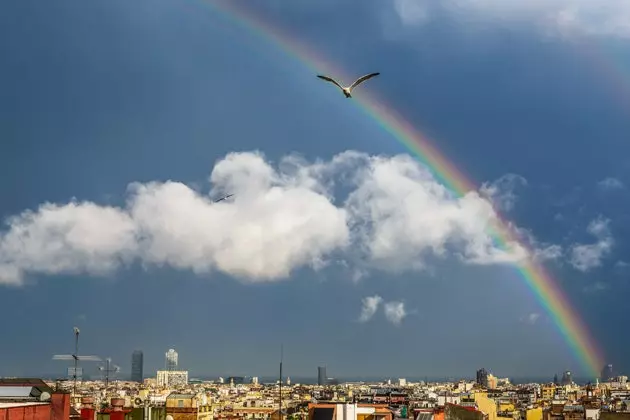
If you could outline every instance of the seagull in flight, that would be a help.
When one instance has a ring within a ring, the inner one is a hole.
[[[216,203],[223,201],[235,195],[233,194],[229,194],[219,199],[214,201]]]
[[[365,75],[359,78],[355,81],[348,87],[344,87],[334,79],[330,77],[322,75],[317,75],[317,77],[324,80],[332,83],[341,89],[346,98],[351,98],[351,91],[360,84],[365,81],[380,74],[379,72],[369,74]]]

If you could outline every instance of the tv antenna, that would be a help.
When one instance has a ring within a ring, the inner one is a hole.
[[[282,379],[283,357],[283,344],[281,344],[280,355],[279,376],[279,419],[281,420],[283,419],[282,410]]]
[[[107,390],[109,382],[110,376],[110,374],[115,374],[119,372],[120,371],[120,367],[111,363],[113,359],[109,358],[105,358],[105,366],[100,366],[99,369],[104,374],[105,382],[105,389]]]
[[[74,327],[73,330],[75,337],[75,350],[74,354],[68,355],[54,355],[52,359],[55,360],[74,360],[74,368],[72,374],[73,379],[74,383],[73,388],[73,395],[76,395],[78,364],[79,361],[93,361],[97,362],[103,360],[97,356],[78,356],[79,344],[79,337],[80,331],[78,327]]]

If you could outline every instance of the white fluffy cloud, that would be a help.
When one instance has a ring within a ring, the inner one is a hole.
[[[521,243],[527,244],[528,248],[531,249],[531,257],[538,262],[542,262],[550,260],[557,260],[564,256],[564,251],[561,245],[548,243],[540,241],[536,238],[530,230],[513,226],[512,228],[518,236]]]
[[[574,268],[580,271],[585,272],[597,267],[601,266],[603,260],[611,251],[613,244],[613,238],[609,228],[609,220],[599,217],[591,222],[586,230],[598,240],[594,243],[590,244],[576,244],[571,249],[571,257],[570,261]]]
[[[407,311],[406,311],[404,303],[399,301],[391,301],[393,302],[388,302],[384,304],[384,312],[386,319],[395,325],[399,325],[402,321],[407,315]]]
[[[515,174],[507,174],[492,182],[482,184],[480,191],[482,195],[488,197],[498,209],[505,211],[510,211],[514,206],[517,200],[517,197],[515,192],[517,188],[528,185],[526,179],[519,175]]]
[[[9,230],[0,237],[0,283],[20,284],[25,271],[53,274],[67,273],[72,274],[87,272],[98,275],[110,273],[122,263],[131,259],[138,248],[136,237],[136,225],[128,213],[115,208],[88,203],[71,202],[62,206],[47,203],[42,205],[36,212],[28,211],[7,220]]]
[[[382,301],[382,297],[378,295],[370,296],[362,299],[362,307],[359,319],[360,322],[366,322],[370,320],[374,316],[378,309]]]
[[[355,152],[342,153],[329,161],[307,162],[294,156],[285,157],[275,167],[259,153],[230,153],[215,165],[210,177],[211,189],[208,194],[200,193],[181,183],[171,181],[130,184],[125,207],[109,207],[90,202],[73,201],[67,204],[47,204],[8,219],[5,230],[0,233],[0,283],[21,284],[26,274],[79,274],[107,275],[123,265],[138,261],[145,266],[167,265],[204,274],[217,270],[246,281],[269,281],[287,278],[293,270],[303,266],[322,267],[331,254],[343,252],[347,260],[360,259],[360,267],[402,270],[424,268],[428,256],[443,256],[452,253],[468,263],[485,264],[514,262],[524,257],[523,249],[515,243],[508,251],[496,248],[486,230],[497,220],[490,203],[474,191],[461,198],[453,196],[422,166],[408,156],[374,157]],[[342,206],[334,204],[332,188],[341,182],[353,189]],[[226,193],[235,194],[230,200],[214,203],[211,197]]]
[[[397,326],[401,324],[402,320],[408,315],[404,302],[400,301],[392,301],[383,303],[383,311],[386,319],[393,324]],[[361,312],[359,316],[359,322],[365,322],[371,320],[376,313],[383,302],[383,298],[378,295],[363,297]]]
[[[447,0],[440,2],[429,0],[417,1],[424,6],[411,6],[409,0],[393,0],[394,7],[400,18],[402,23],[407,25],[422,24],[429,19],[428,13],[432,10],[435,14],[446,12],[464,19],[470,19],[493,20],[499,22],[528,22],[540,28],[547,33],[554,33],[562,35],[575,34],[582,34],[630,37],[630,2],[623,0],[467,0]]]
[[[109,208],[90,203],[72,203],[65,205],[44,205],[34,212],[26,212],[9,220],[9,230],[0,237],[0,282],[19,284],[25,273],[79,273],[106,274],[123,262],[139,258],[144,264],[168,265],[205,274],[215,269],[246,280],[272,280],[287,277],[292,269],[304,265],[317,265],[326,254],[347,245],[349,237],[346,210],[335,206],[329,198],[315,191],[316,181],[276,171],[257,153],[236,153],[229,155],[215,166],[211,178],[216,191],[228,191],[236,195],[234,202],[213,203],[209,196],[201,194],[178,182],[131,184],[126,208]]]
[[[355,237],[370,261],[382,268],[394,270],[404,269],[408,267],[423,268],[428,255],[444,256],[448,249],[456,248],[464,261],[483,264],[516,262],[525,257],[525,251],[517,244],[512,244],[509,251],[496,248],[487,230],[497,219],[491,204],[474,191],[455,199],[450,192],[433,178],[429,171],[405,154],[391,158],[375,157],[357,171],[356,181],[357,187],[349,196],[346,203]]]
[[[534,258],[539,261],[552,260],[556,260],[563,256],[563,250],[561,246],[556,244],[546,245],[540,248],[536,248],[534,254]]]

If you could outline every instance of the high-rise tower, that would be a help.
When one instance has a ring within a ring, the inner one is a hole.
[[[327,379],[326,372],[326,368],[325,366],[322,366],[318,367],[318,385],[322,386],[325,385],[326,385]]]
[[[565,371],[562,376],[561,383],[561,385],[569,385],[573,383],[571,371]]]
[[[165,357],[166,370],[169,371],[173,371],[177,370],[178,362],[178,354],[174,349],[170,349],[166,352]]]
[[[131,363],[131,381],[141,383],[143,382],[143,352],[139,350],[135,350],[132,354]]]
[[[485,388],[488,388],[488,373],[485,368],[480,368],[476,373],[476,380],[477,384]]]
[[[611,364],[606,364],[602,370],[601,375],[601,381],[603,382],[607,382],[611,380],[614,376],[613,371],[613,365]]]

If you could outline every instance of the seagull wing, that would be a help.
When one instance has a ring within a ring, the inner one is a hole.
[[[229,194],[225,196],[220,198],[217,200],[215,200],[215,203],[217,203],[225,200],[233,196],[235,194]]]
[[[319,75],[317,75],[317,77],[326,81],[330,82],[334,84],[338,87],[343,90],[343,87],[335,80],[327,76]]]
[[[363,82],[371,78],[379,75],[381,73],[377,72],[376,73],[372,73],[367,75],[365,75],[357,79],[349,88],[351,90]]]

